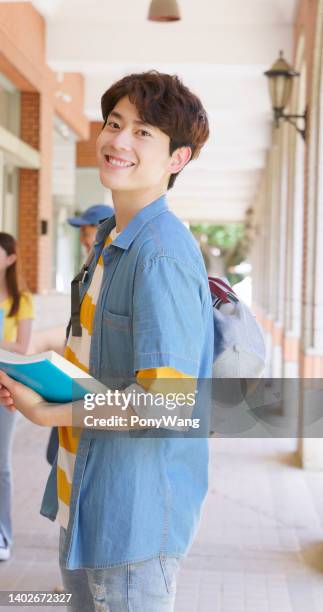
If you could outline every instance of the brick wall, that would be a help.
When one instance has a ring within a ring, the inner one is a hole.
[[[18,234],[19,248],[22,272],[29,288],[34,292],[38,290],[38,228],[39,224],[38,213],[39,189],[39,170],[20,169],[19,174],[19,203]],[[40,95],[36,92],[22,92],[21,97],[21,139],[29,145],[38,150],[40,145]]]
[[[22,272],[25,280],[30,290],[34,292],[38,291],[38,211],[37,207],[39,188],[39,172],[35,170],[20,169],[19,184],[19,207],[18,230],[18,236],[19,252]]]
[[[39,127],[40,117],[40,96],[38,92],[21,92],[21,127],[20,138],[26,143],[39,151],[40,133]]]
[[[41,152],[41,170],[20,169],[18,235],[22,270],[28,286],[34,292],[52,288],[52,270],[53,266],[52,257],[52,217],[51,179],[53,136],[53,108],[50,99],[45,94],[41,95],[37,92],[22,92],[21,99],[21,139],[29,145]],[[42,236],[40,230],[41,220],[47,221],[48,232]]]
[[[90,127],[90,135],[88,140],[82,140],[77,143],[77,167],[97,167],[96,152],[96,139],[102,128],[103,122],[91,122]]]

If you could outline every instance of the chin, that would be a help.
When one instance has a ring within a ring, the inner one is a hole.
[[[105,170],[101,169],[99,175],[100,173],[100,180],[103,186],[111,190],[116,188],[118,183],[120,183],[120,181],[118,181],[107,172]]]
[[[121,172],[107,169],[109,168],[101,167],[100,170],[100,177],[102,182],[107,184],[107,186],[114,185],[123,185],[129,182],[129,176],[125,175]]]

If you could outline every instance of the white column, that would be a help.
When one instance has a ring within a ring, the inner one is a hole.
[[[305,355],[318,358],[319,362],[323,362],[323,332],[322,328],[323,310],[323,294],[322,271],[323,237],[322,185],[321,170],[323,159],[323,79],[322,75],[323,67],[323,0],[319,0],[317,9],[316,30],[314,53],[312,89],[308,141],[307,180],[307,202],[305,270],[305,295],[302,322],[302,345]],[[299,449],[303,466],[312,469],[323,469],[323,438],[304,438],[304,430],[302,420],[303,414],[305,423],[309,408],[309,401],[305,398],[302,403]],[[318,368],[319,375],[322,368]]]

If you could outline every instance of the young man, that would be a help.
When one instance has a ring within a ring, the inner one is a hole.
[[[165,193],[173,185],[177,175],[191,159],[197,156],[209,133],[207,117],[200,101],[176,77],[155,72],[127,76],[113,85],[102,97],[103,129],[97,140],[97,153],[101,182],[112,191],[115,217],[99,226],[95,247],[95,257],[81,291],[80,332],[71,330],[65,355],[111,389],[126,389],[134,376],[140,389],[150,379],[152,386],[161,379],[211,379],[213,352],[213,316],[207,277],[202,257],[193,237],[168,208]],[[180,558],[186,553],[195,531],[202,502],[206,493],[208,451],[206,437],[159,436],[145,435],[146,430],[119,435],[112,429],[101,436],[84,429],[79,437],[71,436],[72,404],[49,405],[38,395],[0,373],[0,401],[10,409],[16,407],[35,423],[60,426],[60,449],[47,485],[41,512],[52,520],[58,515],[61,526],[61,547],[60,562],[66,591],[73,593],[72,609],[78,612],[97,610],[116,612],[139,610],[143,612],[168,612],[174,609],[177,570]],[[123,416],[140,414],[141,407],[132,403]],[[116,235],[111,231],[116,221]]]

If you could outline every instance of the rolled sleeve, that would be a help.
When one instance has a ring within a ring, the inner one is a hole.
[[[198,376],[205,328],[203,321],[203,289],[202,280],[194,270],[175,259],[161,255],[147,263],[137,274],[134,287],[133,322],[134,366],[136,371],[167,366],[172,367],[190,376]]]

